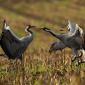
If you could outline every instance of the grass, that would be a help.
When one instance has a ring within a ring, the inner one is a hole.
[[[50,85],[55,85],[59,83],[61,84],[59,85],[69,85],[71,84],[73,80],[71,80],[70,82],[71,77],[72,79],[74,78],[72,77],[77,78],[77,75],[75,74],[78,74],[78,77],[81,78],[78,82],[82,79],[82,76],[84,79],[84,66],[85,66],[83,63],[79,69],[79,66],[76,66],[75,63],[73,65],[71,69],[71,67],[69,61],[70,63],[70,57],[68,55],[70,54],[65,55],[65,59],[64,61],[62,60],[64,56],[64,54],[62,54],[62,57],[60,53],[52,54],[51,55],[47,52],[44,50],[40,50],[36,52],[34,50],[34,53],[30,53],[26,52],[24,67],[25,65],[25,84],[28,85],[47,85],[52,84]],[[2,57],[1,60],[3,59],[5,62],[4,64],[4,61],[2,65],[2,61],[0,64],[1,68],[0,66],[0,81],[1,80],[0,84],[3,83],[5,85],[5,80],[6,82],[7,80],[6,85],[10,85],[8,84],[11,83],[11,85],[15,82],[15,85],[20,85],[21,81],[20,81],[22,77],[22,73],[20,61],[19,60],[17,65],[16,67],[16,63],[8,62],[10,61]],[[5,64],[5,65],[9,64],[8,66],[4,66],[5,67],[3,70],[3,66]],[[76,84],[76,79],[75,82]]]
[[[74,0],[68,1],[70,0],[47,1],[49,0],[37,1],[29,2],[28,0],[22,1],[23,0],[20,1],[0,0],[0,26],[2,29],[2,22],[4,18],[6,19],[11,27],[11,29],[15,32],[17,36],[21,37],[26,35],[24,31],[26,25],[29,24],[34,25],[38,27],[37,29],[32,29],[32,30],[34,33],[34,39],[33,41],[28,48],[25,53],[25,60],[24,65],[25,69],[24,76],[25,81],[25,85],[84,85],[85,83],[85,68],[84,70],[85,65],[83,64],[79,65],[81,66],[75,66],[76,62],[74,62],[71,66],[71,51],[69,51],[66,47],[65,58],[64,60],[64,52],[58,52],[51,54],[50,55],[48,51],[50,46],[52,42],[56,41],[56,38],[54,38],[50,35],[40,30],[39,28],[44,27],[48,27],[57,32],[61,33],[60,29],[64,29],[63,33],[64,32],[66,32],[66,27],[68,18],[69,19],[77,23],[82,27],[84,28],[85,26],[84,22],[85,20],[85,16],[84,18],[85,13],[84,11],[85,9],[84,4],[84,0],[81,0],[81,2]],[[14,61],[10,61],[6,58],[2,57],[0,59],[0,85],[22,85],[22,69],[20,61]],[[3,52],[0,48],[0,52],[2,53]],[[0,31],[1,33],[1,28]]]

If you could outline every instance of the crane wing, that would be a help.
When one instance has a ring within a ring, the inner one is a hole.
[[[10,28],[10,26],[8,26],[6,20],[4,20],[3,24],[2,35],[6,37],[10,42],[11,40],[11,43],[14,42],[18,43],[20,41],[18,37],[14,34]]]
[[[6,37],[11,43],[14,42],[18,43],[19,42],[20,42],[19,38],[12,32],[12,29],[11,31],[9,27],[6,28],[4,28],[3,32],[2,30],[2,35]],[[9,29],[8,30],[8,28],[9,28]]]
[[[67,25],[68,30],[70,33],[74,33],[75,29],[76,31],[75,24],[70,21],[68,21],[68,27]]]
[[[24,47],[23,43],[19,42],[10,41],[10,39],[3,35],[2,36],[0,44],[1,42],[1,46],[3,50],[9,58],[12,57],[13,58],[17,57],[21,55],[23,50],[22,48]]]
[[[83,31],[83,29],[82,29],[77,25],[79,24],[75,24],[70,21],[68,21],[68,27],[67,25],[68,31],[67,35],[70,37],[76,37],[82,35]]]
[[[67,47],[65,45],[63,42],[59,41],[60,42],[55,42],[51,44],[51,46],[49,50],[49,52],[60,50],[62,50]]]
[[[60,49],[64,49],[66,47],[64,43],[60,41],[59,42],[55,42],[52,44],[52,48],[54,45],[55,48]]]

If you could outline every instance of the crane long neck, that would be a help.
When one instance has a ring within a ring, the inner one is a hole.
[[[28,30],[29,34],[27,35],[27,39],[25,39],[29,41],[26,43],[30,42],[29,43],[33,40],[33,32],[30,30]]]
[[[30,38],[32,35],[33,37],[33,32],[30,30],[28,30]]]
[[[53,31],[49,31],[50,34],[55,37],[59,39],[59,40],[63,40],[63,37],[65,37],[61,34],[54,33]]]

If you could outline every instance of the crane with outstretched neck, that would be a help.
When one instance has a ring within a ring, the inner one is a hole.
[[[69,31],[68,32],[63,34],[57,33],[55,33],[50,29],[46,27],[43,28],[44,31],[49,33],[53,36],[60,40],[60,42],[62,42],[65,48],[66,47],[71,48],[73,52],[73,55],[75,55],[75,57],[78,57],[82,56],[82,51],[80,56],[78,54],[78,50],[79,50],[83,48],[82,45],[82,39],[80,35],[81,35],[81,33],[79,29],[78,30],[78,25],[70,22],[68,24]],[[74,57],[73,60],[75,59]],[[60,45],[60,47],[61,47],[61,46]]]

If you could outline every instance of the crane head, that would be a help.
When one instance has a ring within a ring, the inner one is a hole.
[[[42,29],[47,32],[51,31],[50,30],[49,28],[45,27]]]
[[[32,28],[36,28],[36,26],[28,25],[27,25],[25,29],[26,33],[27,32]]]
[[[5,19],[4,18],[3,25],[3,31],[4,29],[9,30],[10,28],[8,24],[7,26],[7,23]]]
[[[28,29],[33,28],[37,27],[36,26],[28,25]]]

